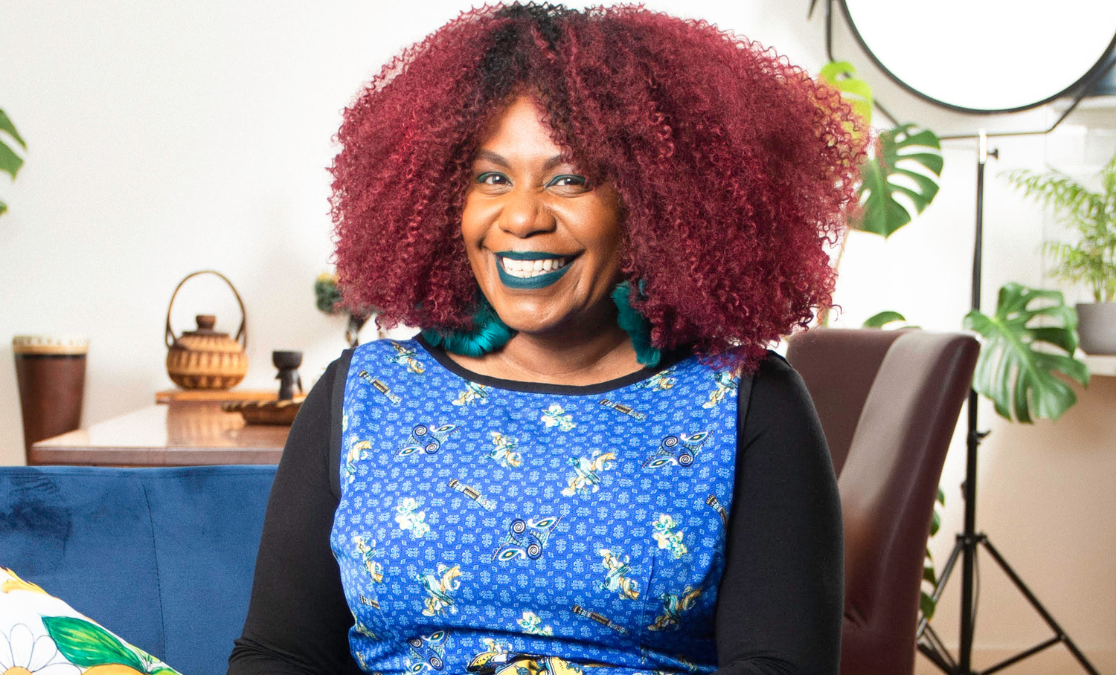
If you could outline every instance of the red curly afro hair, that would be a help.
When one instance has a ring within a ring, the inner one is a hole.
[[[574,11],[554,5],[516,5],[468,11],[388,63],[346,111],[337,138],[342,147],[332,167],[337,271],[349,307],[376,307],[380,322],[446,330],[469,329],[480,298],[460,233],[460,219],[481,130],[520,92],[530,92],[547,115],[554,140],[592,181],[611,181],[622,199],[622,266],[626,277],[640,282],[631,304],[650,321],[652,345],[664,349],[690,345],[697,353],[755,365],[771,342],[810,321],[816,308],[829,306],[835,280],[825,248],[841,235],[845,210],[855,204],[854,177],[864,151],[857,119],[837,94],[769,50],[701,21],[686,21],[631,5]]]

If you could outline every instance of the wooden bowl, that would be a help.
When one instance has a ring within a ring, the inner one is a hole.
[[[222,404],[222,408],[227,412],[239,412],[247,424],[288,426],[292,424],[302,404],[302,398],[291,400],[273,401],[241,401]]]

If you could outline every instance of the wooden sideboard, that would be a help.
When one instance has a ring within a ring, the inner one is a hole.
[[[37,442],[32,446],[29,459],[31,464],[129,466],[177,466],[231,464],[278,464],[290,427],[286,426],[247,425],[239,414],[224,412],[217,401],[152,405],[90,426]]]

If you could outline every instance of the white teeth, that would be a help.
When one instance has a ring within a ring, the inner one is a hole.
[[[518,278],[529,278],[560,269],[569,263],[570,258],[552,258],[543,260],[527,261],[513,260],[509,258],[499,257],[500,262],[505,272]]]

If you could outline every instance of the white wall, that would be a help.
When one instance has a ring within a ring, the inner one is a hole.
[[[88,425],[149,404],[155,391],[171,386],[164,372],[163,320],[173,287],[189,272],[214,267],[233,279],[248,305],[251,367],[245,386],[273,387],[272,349],[302,349],[308,384],[343,347],[343,320],[321,315],[313,306],[312,280],[329,265],[328,173],[340,111],[389,56],[455,15],[468,2],[280,2],[72,3],[9,0],[0,11],[0,101],[30,145],[26,167],[14,184],[0,179],[0,194],[11,210],[0,218],[0,464],[22,464],[20,416],[9,340],[13,334],[47,332],[84,333],[91,337],[84,421]],[[1056,425],[1010,426],[981,411],[994,433],[982,450],[980,523],[1083,647],[1112,665],[1116,646],[1116,584],[1105,572],[1116,551],[1115,503],[1103,480],[1116,474],[1116,432],[1099,419],[1116,403],[1116,385],[1096,382],[1077,408]],[[887,241],[853,234],[845,256],[837,299],[845,308],[837,325],[855,325],[880,309],[898,309],[926,329],[957,329],[968,307],[976,153],[964,142],[948,146],[940,197],[920,219]],[[994,179],[994,172],[1017,165],[1040,169],[1046,159],[1095,164],[1100,137],[1068,132],[1064,139],[1015,139],[998,143],[1003,158],[990,167],[987,206],[984,304],[991,309],[997,288],[1008,279],[1038,285],[1043,281],[1037,247],[1050,222]],[[660,0],[650,6],[706,19],[771,46],[814,72],[825,62],[821,17],[805,22],[807,1],[708,2]],[[977,647],[987,650],[1029,646],[1037,633],[986,564]],[[236,306],[220,284],[203,279],[186,287],[176,303],[174,327],[187,330],[195,313],[216,312],[221,329],[236,331]],[[943,480],[949,499],[934,550],[943,560],[960,524],[964,446],[954,443]],[[956,642],[956,610],[948,605],[957,583],[943,601],[939,628],[948,641]],[[931,127],[951,121],[931,115],[920,120]]]
[[[344,320],[324,316],[314,308],[313,280],[327,266],[331,250],[327,167],[336,151],[330,140],[351,97],[392,55],[471,5],[465,1],[383,2],[198,2],[122,3],[7,2],[0,29],[0,102],[29,144],[28,161],[15,184],[0,184],[9,212],[0,218],[0,362],[11,363],[10,335],[46,332],[83,333],[91,337],[84,421],[91,424],[150,403],[156,390],[172,386],[164,372],[163,318],[175,284],[193,270],[215,268],[233,280],[248,305],[250,371],[243,386],[273,387],[270,352],[276,348],[304,350],[303,378],[309,383],[343,348]],[[666,2],[658,5],[731,25],[801,61],[818,62],[817,40],[799,35],[803,11],[769,4]],[[177,331],[190,329],[196,313],[216,312],[221,330],[236,332],[238,311],[230,293],[212,276],[187,284],[176,302],[172,323]],[[22,462],[21,431],[13,368],[0,369],[0,463]]]

